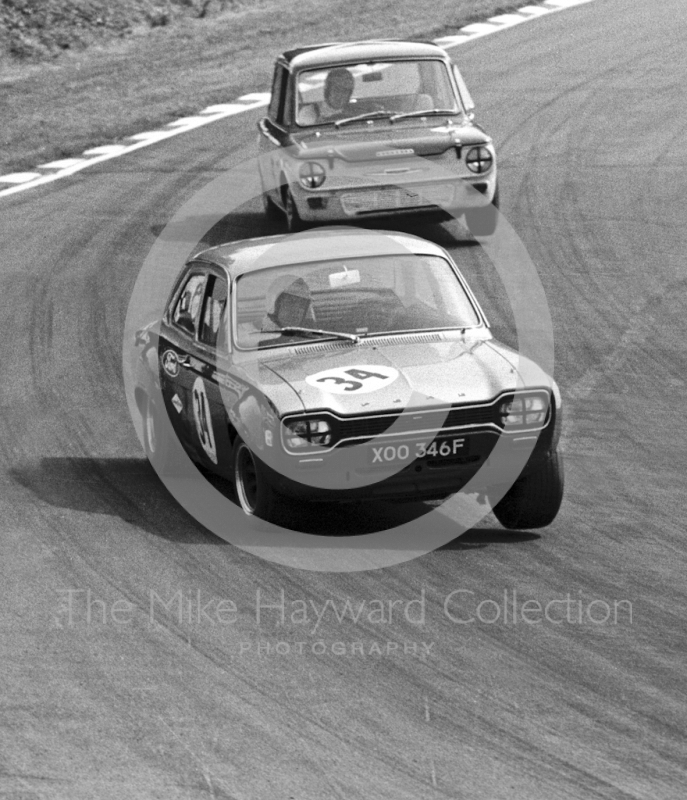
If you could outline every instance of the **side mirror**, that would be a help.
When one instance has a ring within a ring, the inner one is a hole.
[[[463,104],[470,120],[474,119],[474,114],[475,104],[471,96],[463,78],[457,66],[454,63],[452,66],[453,72]]]

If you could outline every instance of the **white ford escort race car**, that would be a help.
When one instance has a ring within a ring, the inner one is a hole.
[[[561,423],[561,399],[556,383],[531,361],[494,340],[482,310],[447,251],[419,237],[354,229],[329,230],[235,242],[205,250],[188,261],[169,297],[163,317],[137,332],[138,370],[135,398],[142,417],[146,450],[157,469],[164,468],[179,441],[192,460],[232,481],[244,513],[278,521],[284,497],[310,501],[418,500],[442,498],[466,487],[489,497],[499,521],[507,527],[533,528],[547,525],[556,517],[563,495],[562,463],[557,450]]]

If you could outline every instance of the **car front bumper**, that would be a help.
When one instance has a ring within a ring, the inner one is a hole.
[[[448,215],[459,215],[468,207],[493,201],[496,189],[496,170],[492,169],[487,174],[420,183],[388,183],[377,185],[351,185],[342,187],[307,190],[297,183],[290,187],[300,218],[309,223],[358,220],[368,218],[442,212]]]
[[[539,434],[505,437],[500,446],[495,448],[501,437],[493,432],[469,432],[464,435],[470,441],[467,455],[444,459],[428,457],[414,460],[400,466],[396,470],[370,465],[369,448],[380,442],[357,446],[346,468],[328,461],[326,453],[321,457],[288,457],[278,470],[269,469],[270,479],[277,491],[289,497],[306,501],[353,502],[380,500],[411,501],[438,499],[461,490],[469,483],[471,491],[485,491],[489,487],[510,485],[520,476],[536,470],[555,446],[553,424]],[[395,442],[396,447],[405,444],[405,440]],[[438,442],[451,437],[438,437]]]

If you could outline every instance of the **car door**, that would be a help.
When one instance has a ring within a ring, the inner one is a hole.
[[[199,324],[200,314],[207,278],[207,270],[198,265],[192,265],[184,274],[179,283],[161,323],[158,353],[160,362],[160,386],[168,416],[177,436],[187,449],[193,449],[193,442],[191,437],[193,372],[189,370],[190,361]]]
[[[189,361],[185,368],[188,372],[188,383],[190,387],[190,437],[197,456],[204,465],[216,471],[228,473],[231,456],[231,443],[229,437],[229,426],[224,393],[220,386],[226,384],[225,375],[229,358],[230,342],[228,320],[228,284],[226,274],[218,268],[208,268],[197,332],[189,350]]]

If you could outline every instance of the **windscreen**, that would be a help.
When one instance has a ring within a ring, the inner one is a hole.
[[[459,109],[446,64],[439,60],[404,61],[363,63],[302,72],[297,76],[296,119],[297,124],[305,127],[317,124],[323,124],[356,115],[379,111],[393,115],[436,109],[458,113]]]
[[[331,337],[327,334],[299,333],[284,334],[284,328],[297,327],[366,336],[443,329],[464,329],[481,324],[478,313],[450,264],[441,257],[408,254],[334,260],[298,265],[280,266],[249,273],[238,278],[234,295],[235,338],[239,349],[250,349],[282,346]]]

